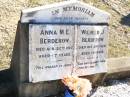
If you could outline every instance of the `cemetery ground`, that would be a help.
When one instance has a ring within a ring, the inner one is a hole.
[[[3,94],[3,95],[7,93],[8,94],[4,97],[10,97],[10,94],[14,93],[13,92],[13,83],[11,79],[10,72],[8,69],[10,66],[10,64],[12,53],[16,31],[17,25],[20,15],[21,10],[30,7],[38,6],[40,5],[63,1],[61,0],[0,0],[0,95]],[[111,18],[109,36],[109,42],[108,57],[110,58],[129,57],[130,57],[130,0],[81,0],[100,9],[104,10],[108,12],[112,15]],[[107,81],[103,83],[103,85],[93,89],[93,93],[92,93],[91,97],[129,97],[130,95],[130,78],[125,78],[127,79],[115,80],[107,80]],[[58,96],[54,96],[57,97],[61,96],[64,94],[59,94]],[[13,97],[12,94],[11,97]]]
[[[87,97],[129,97],[130,95],[130,78],[126,78],[126,79],[117,80],[113,80],[112,78],[112,80],[108,80],[101,85],[97,87],[93,88],[89,96]],[[14,96],[15,94],[12,88],[13,88],[13,84],[8,76],[6,76],[6,80],[2,80],[5,82],[0,81],[0,97],[16,97]],[[56,95],[48,96],[49,97],[65,97],[63,96],[64,94],[62,93],[60,93]]]

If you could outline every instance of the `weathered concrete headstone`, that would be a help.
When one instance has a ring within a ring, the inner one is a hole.
[[[38,24],[30,24],[29,27],[29,76],[29,80],[32,82],[44,81],[60,79],[68,75],[80,75],[78,76],[84,75],[106,72],[107,68],[106,67],[106,59],[107,55],[106,51],[107,49],[107,26],[98,26],[84,25],[80,26],[64,25],[58,25]],[[47,77],[46,74],[50,74]]]
[[[86,25],[80,25],[78,31],[76,43],[77,43],[77,51],[76,60],[75,73],[80,76],[83,75],[95,74],[98,73],[107,72],[106,60],[107,58],[107,38],[108,30],[108,26]]]
[[[72,71],[73,65],[73,61],[74,37],[74,26],[70,25],[57,25],[39,24],[30,24],[29,29],[30,27],[29,34],[30,32],[29,37],[29,75],[29,80],[32,82],[44,81],[53,80],[59,79],[67,75],[70,75]],[[48,74],[48,76],[45,75]],[[37,76],[38,75],[40,76]]]
[[[98,73],[102,73],[107,71],[106,61],[107,55],[107,46],[108,24],[110,16],[108,13],[86,4],[78,1],[66,1],[63,2],[45,6],[29,9],[23,10],[21,16],[17,31],[16,40],[16,53],[14,63],[12,67],[14,71],[16,83],[17,83],[17,87],[19,97],[42,97],[56,94],[62,91],[63,87],[58,79],[62,79],[64,76],[73,75],[84,76]]]

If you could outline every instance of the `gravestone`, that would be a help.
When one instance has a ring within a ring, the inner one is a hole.
[[[62,85],[59,80],[66,76],[70,75],[83,76],[94,74],[107,72],[107,67],[106,63],[107,53],[108,31],[108,24],[110,17],[109,13],[96,8],[79,1],[66,1],[50,5],[44,6],[28,9],[22,11],[21,18],[18,24],[15,43],[14,48],[14,57],[12,61],[12,69],[14,73],[16,84],[16,88],[19,97],[42,97],[50,95],[54,95],[64,90]]]

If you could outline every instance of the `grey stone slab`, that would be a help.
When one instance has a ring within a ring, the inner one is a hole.
[[[14,46],[12,58],[11,65],[11,69],[13,72],[15,78],[14,78],[17,83],[19,83],[23,82],[28,81],[28,24],[20,24],[20,23],[19,21],[16,34]]]
[[[58,95],[56,94],[60,93],[64,91],[63,87],[61,87],[62,85],[60,81],[51,81],[49,82],[32,83],[23,83],[19,84],[19,97],[43,97],[53,95]]]
[[[108,74],[116,72],[115,73],[117,72],[130,71],[130,57],[123,57],[119,58],[110,58],[108,61]]]

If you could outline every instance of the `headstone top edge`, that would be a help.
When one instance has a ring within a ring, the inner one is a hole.
[[[99,9],[95,7],[85,3],[81,1],[62,1],[64,2],[55,3],[43,6],[32,8],[22,10],[21,14],[21,18],[20,19],[21,23],[31,23],[33,20],[33,23],[39,23],[39,21],[42,23],[63,23],[67,21],[67,23],[109,23],[111,15],[107,12],[103,10]],[[69,9],[72,5],[72,10],[74,10],[74,8],[78,8],[77,12],[75,11],[73,11],[74,13],[71,12],[71,14],[67,8],[68,7]],[[80,11],[82,15],[80,17]],[[68,18],[71,17],[74,19],[72,19]],[[67,17],[67,18],[65,21],[64,19]],[[78,20],[78,22],[76,18],[80,19]],[[58,13],[57,11],[58,9]],[[66,11],[63,11],[64,10]],[[70,16],[69,15],[70,13]]]
[[[32,8],[24,9],[22,11],[23,15],[25,13],[29,13],[30,12],[42,10],[51,8],[58,7],[70,4],[79,3],[81,1],[77,1],[73,0],[75,1],[66,1],[58,2],[51,4],[41,6]]]
[[[37,11],[51,8],[63,6],[71,4],[79,4],[90,7],[94,8],[100,11],[105,14],[108,14],[106,15],[111,16],[110,13],[107,12],[103,10],[97,8],[88,4],[81,1],[76,0],[72,1],[71,0],[69,1],[65,1],[53,3],[54,4],[45,5],[37,7],[25,9],[22,10],[22,14],[26,13],[24,14],[29,13],[35,11]]]

